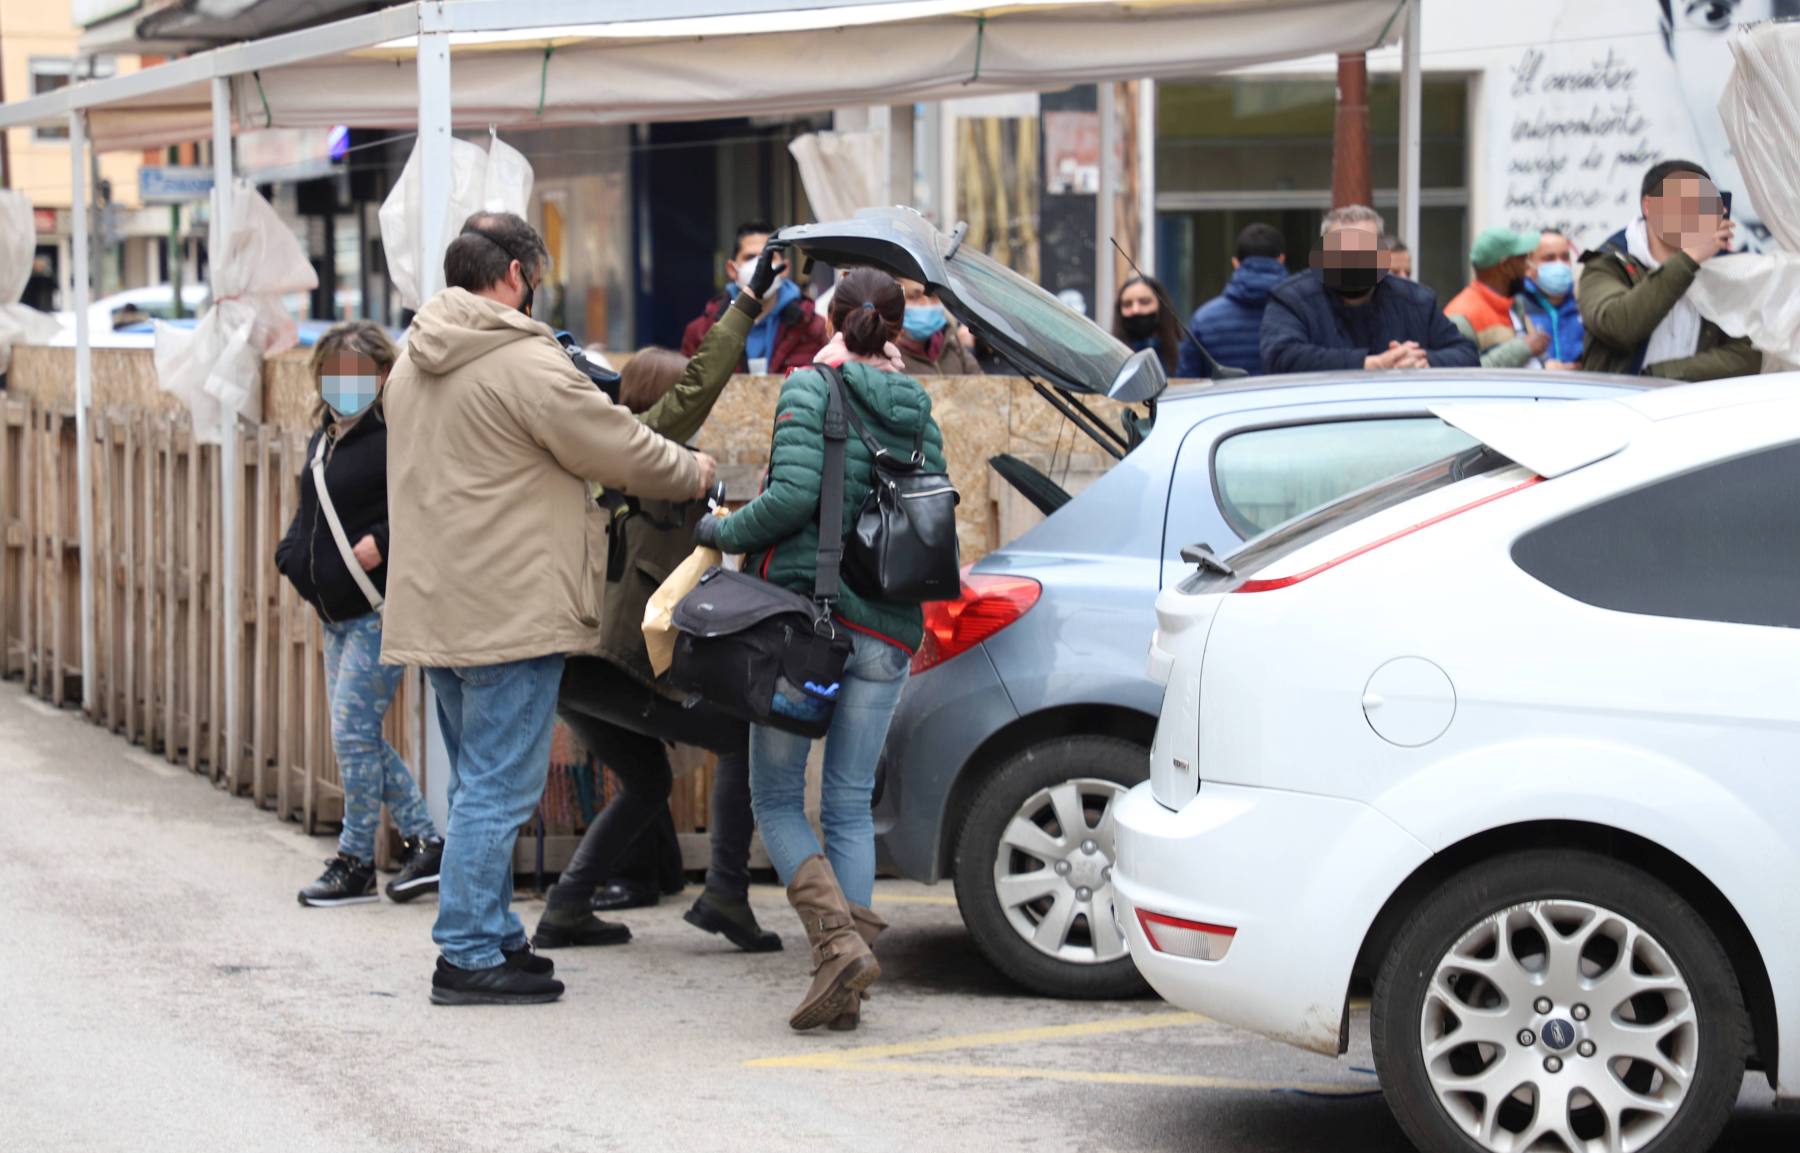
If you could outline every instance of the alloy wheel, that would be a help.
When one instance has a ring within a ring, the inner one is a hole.
[[[1006,827],[997,846],[994,867],[995,890],[1010,926],[1038,951],[1064,962],[1099,965],[1125,956],[1126,946],[1113,915],[1114,802],[1126,792],[1125,786],[1105,779],[1077,778],[1038,791],[1025,800]]]
[[[1522,903],[1496,912],[1469,928],[1439,961],[1424,1000],[1419,1034],[1426,1071],[1441,1107],[1468,1136],[1493,1153],[1631,1153],[1658,1137],[1680,1110],[1696,1077],[1701,1029],[1689,983],[1664,946],[1630,919],[1599,905],[1567,899]]]

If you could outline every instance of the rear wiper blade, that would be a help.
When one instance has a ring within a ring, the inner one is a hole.
[[[1182,547],[1179,555],[1183,561],[1196,565],[1199,569],[1213,571],[1230,578],[1236,575],[1235,570],[1225,561],[1217,556],[1208,544],[1198,543]]]

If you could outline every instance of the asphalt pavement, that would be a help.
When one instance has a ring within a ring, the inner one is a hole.
[[[294,897],[335,848],[331,837],[313,837],[67,713],[59,714],[7,683],[0,698],[0,1151],[139,1151],[634,1150],[967,1150],[1401,1153],[1408,1149],[1377,1094],[1359,1012],[1352,1053],[1339,1062],[1299,1052],[1148,1000],[1077,1004],[1022,996],[981,960],[961,927],[949,889],[881,881],[875,904],[894,926],[879,948],[885,975],[857,1033],[794,1035],[784,1023],[805,982],[803,939],[778,887],[756,888],[757,914],[785,935],[787,952],[750,957],[680,921],[687,897],[623,915],[637,937],[626,947],[551,953],[569,990],[559,1004],[519,1008],[443,1008],[428,1003],[435,901],[304,910]],[[1750,1078],[1724,1149],[1747,1153],[1800,1149],[1800,1110],[1774,1110],[1765,1083]],[[520,908],[529,929],[542,902],[522,894]]]

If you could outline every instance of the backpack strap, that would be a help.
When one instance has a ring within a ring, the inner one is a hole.
[[[842,378],[835,366],[817,365],[827,385],[827,406],[824,422],[824,462],[822,470],[818,528],[818,551],[813,595],[823,617],[828,617],[831,603],[839,594],[841,568],[844,550],[842,521],[845,477],[845,452],[848,433]]]

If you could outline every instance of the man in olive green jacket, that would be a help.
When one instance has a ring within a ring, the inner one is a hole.
[[[1588,371],[1646,375],[1682,381],[1700,381],[1754,374],[1761,370],[1761,355],[1746,338],[1731,336],[1701,314],[1686,295],[1702,262],[1729,249],[1734,225],[1724,213],[1717,189],[1699,166],[1687,161],[1664,161],[1647,172],[1641,190],[1642,218],[1583,256],[1578,299],[1587,340],[1582,366]]]

